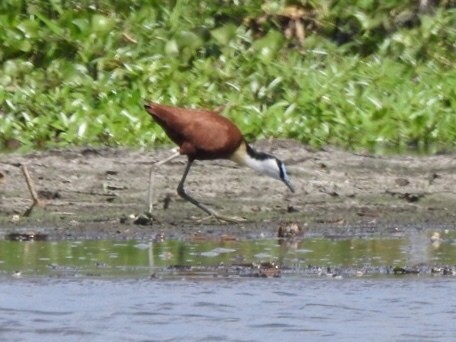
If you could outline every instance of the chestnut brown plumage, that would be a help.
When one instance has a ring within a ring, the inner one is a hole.
[[[227,118],[214,111],[202,109],[189,109],[152,103],[147,103],[144,107],[156,122],[160,125],[171,140],[179,146],[179,153],[166,160],[167,161],[179,155],[186,155],[189,160],[177,190],[179,195],[184,199],[192,203],[209,214],[227,221],[226,217],[203,205],[185,192],[184,185],[186,177],[194,160],[228,159],[280,180],[284,182],[292,192],[295,192],[288,178],[283,162],[271,155],[265,153],[257,152],[247,143],[238,127]]]

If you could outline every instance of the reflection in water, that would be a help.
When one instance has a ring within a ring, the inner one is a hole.
[[[354,239],[350,240],[306,239],[299,241],[262,240],[252,241],[200,241],[196,242],[166,241],[162,242],[136,241],[123,242],[105,241],[22,242],[0,241],[0,336],[7,341],[69,340],[112,341],[283,341],[324,340],[350,341],[357,340],[382,341],[446,341],[454,338],[454,322],[456,318],[456,305],[452,299],[456,290],[455,277],[413,275],[381,276],[383,270],[393,266],[404,267],[418,263],[452,265],[456,264],[456,245],[454,235],[444,234],[436,246],[427,234],[417,235],[402,239]],[[267,273],[268,279],[252,278],[248,268]],[[274,278],[275,265],[281,265],[282,278]]]
[[[372,273],[386,273],[385,267],[396,266],[431,265],[456,265],[456,247],[454,234],[447,233],[439,237],[438,244],[431,235],[420,232],[416,232],[403,239],[329,239],[319,238],[296,240],[280,240],[218,241],[175,241],[171,240],[162,242],[142,241],[134,241],[120,242],[103,240],[89,241],[63,241],[57,242],[35,241],[0,241],[0,275],[10,275],[16,272],[21,272],[23,276],[54,274],[70,276],[123,276],[134,275],[141,276],[159,273],[164,277],[170,268],[177,269],[192,266],[194,271],[204,267],[224,266],[226,272],[234,272],[225,268],[273,262],[278,265],[289,275],[298,275],[316,269],[353,269],[353,275],[365,274],[367,269]]]
[[[432,251],[433,253],[432,242],[428,235],[427,237],[425,234],[414,231],[410,233],[408,240],[407,251],[408,258],[412,264],[428,263],[432,258]]]

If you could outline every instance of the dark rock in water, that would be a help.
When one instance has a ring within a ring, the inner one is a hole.
[[[414,274],[419,274],[420,272],[419,270],[406,268],[401,267],[397,266],[393,268],[393,273],[396,275]]]
[[[155,242],[164,242],[165,240],[165,233],[162,231],[160,231],[160,232],[156,234],[153,240]]]
[[[282,224],[279,226],[278,233],[278,237],[281,238],[290,238],[298,236],[302,231],[302,230],[298,225],[297,223],[291,223],[287,224]]]
[[[260,277],[270,278],[271,277],[280,277],[281,273],[281,271],[279,265],[275,263],[271,262],[264,262],[258,265],[258,274],[256,274]]]
[[[449,267],[445,267],[443,270],[443,275],[450,276],[452,276],[456,274],[455,270]]]
[[[47,240],[48,236],[48,235],[43,233],[37,232],[29,232],[21,233],[17,232],[8,233],[5,237],[6,240],[15,241],[43,241]]]
[[[443,269],[442,271],[442,268],[438,267],[432,267],[431,272],[433,274],[442,273]]]

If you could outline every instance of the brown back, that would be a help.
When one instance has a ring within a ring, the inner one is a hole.
[[[149,113],[159,125],[163,128],[170,139],[180,147],[180,153],[188,155],[192,159],[208,159],[229,158],[232,153],[236,150],[244,139],[240,131],[235,124],[226,118],[213,111],[201,109],[188,109],[163,105],[154,103],[150,103],[146,108]]]

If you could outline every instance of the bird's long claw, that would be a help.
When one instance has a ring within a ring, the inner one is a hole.
[[[218,215],[214,215],[215,218],[219,220],[231,223],[240,223],[248,221],[244,218],[240,217],[234,217],[217,214]]]
[[[201,222],[214,218],[220,221],[231,223],[240,223],[248,221],[245,218],[239,217],[226,216],[218,213],[212,210],[210,210],[211,212],[211,214],[202,218],[196,219],[197,222]]]

